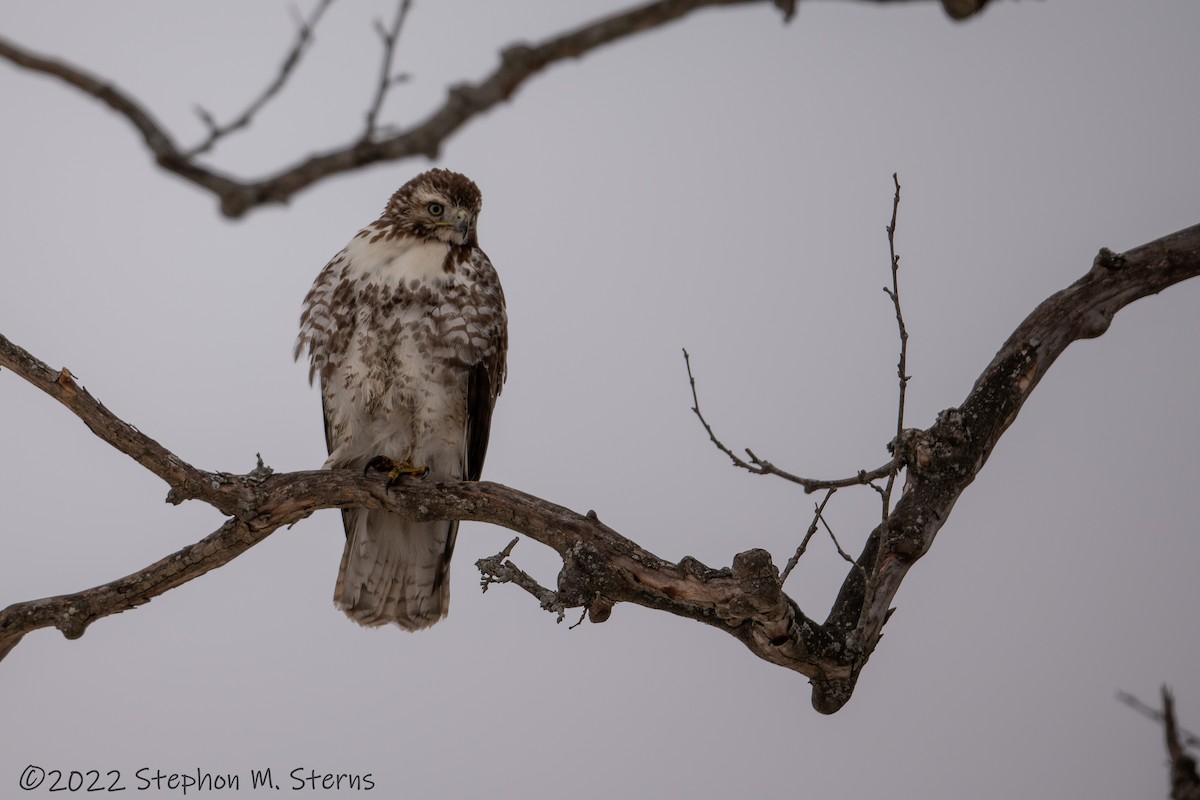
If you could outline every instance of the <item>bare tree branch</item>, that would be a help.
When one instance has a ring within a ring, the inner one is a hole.
[[[861,470],[854,476],[838,479],[817,479],[801,477],[776,467],[769,462],[759,458],[751,449],[745,448],[749,460],[742,459],[718,438],[700,409],[695,379],[692,372],[689,353],[683,348],[683,354],[693,400],[692,410],[699,420],[713,443],[719,450],[730,458],[734,465],[758,475],[774,475],[788,481],[801,485],[807,493],[825,489],[833,489],[868,484],[872,481],[889,475],[897,468],[895,459],[884,465],[872,470]]]
[[[181,152],[171,137],[139,103],[109,82],[96,77],[82,69],[68,63],[41,56],[20,48],[0,37],[0,56],[23,68],[55,77],[106,104],[114,111],[125,118],[136,128],[159,165],[184,177],[221,196],[238,188],[239,184],[231,179],[217,176],[202,168],[192,167],[184,175],[185,166],[192,164]]]
[[[960,406],[942,411],[933,426],[925,431],[905,429],[896,446],[908,475],[903,495],[886,521],[872,531],[857,562],[867,570],[869,581],[853,570],[848,576],[824,626],[837,639],[852,633],[862,648],[856,663],[865,663],[876,643],[889,613],[890,602],[908,570],[930,547],[961,494],[982,469],[997,442],[1017,416],[1026,399],[1067,346],[1076,340],[1098,337],[1108,329],[1114,315],[1126,305],[1200,273],[1200,228],[1200,224],[1120,254],[1101,248],[1089,273],[1041,303],[1005,342]],[[847,700],[856,674],[845,673],[847,694],[841,695],[834,680],[824,687],[814,685],[814,703],[819,709],[834,710]]]
[[[1171,785],[1170,800],[1200,800],[1200,772],[1198,772],[1196,759],[1186,751],[1185,746],[1196,746],[1200,741],[1196,736],[1179,727],[1176,720],[1173,696],[1165,685],[1161,688],[1163,707],[1161,712],[1147,705],[1131,694],[1118,691],[1118,699],[1150,718],[1163,724],[1167,750],[1171,765],[1170,777]],[[1180,733],[1185,734],[1185,739],[1181,742]]]
[[[696,382],[691,367],[690,356],[685,347],[683,354],[693,400],[692,409],[715,446],[732,460],[734,465],[755,474],[776,476],[800,485],[809,493],[822,489],[834,490],[857,485],[871,485],[882,497],[882,517],[886,520],[891,508],[890,501],[895,479],[900,467],[899,456],[893,451],[891,462],[872,470],[860,470],[854,477],[830,480],[803,478],[780,468],[760,458],[749,448],[744,448],[749,460],[743,459],[724,444],[700,410]],[[900,304],[898,276],[899,258],[895,250],[895,235],[900,197],[898,174],[892,176],[895,187],[891,220],[886,229],[889,243],[892,287],[882,289],[892,301],[899,331],[900,351],[898,366],[899,391],[895,442],[903,431],[906,390],[909,377],[906,373],[906,359],[908,335]],[[825,523],[820,514],[833,491],[831,491],[818,509],[817,515],[794,559],[785,570],[784,577],[790,572],[815,530],[818,521]],[[881,489],[872,481],[887,477],[886,486]],[[830,529],[830,535],[837,546],[836,538]]]
[[[1200,800],[1200,774],[1197,770],[1197,763],[1195,758],[1186,752],[1179,739],[1172,695],[1166,686],[1162,687],[1164,731],[1168,753],[1171,760],[1171,800]]]
[[[312,40],[314,29],[333,0],[318,0],[317,5],[307,20],[297,14],[297,39],[284,59],[276,78],[247,107],[241,114],[226,124],[218,124],[212,114],[202,107],[197,106],[197,114],[209,130],[206,138],[183,154],[184,159],[192,159],[210,151],[217,142],[229,134],[249,126],[253,118],[285,85]]]
[[[1163,712],[1147,704],[1131,693],[1120,691],[1116,694],[1119,700],[1150,719],[1158,723],[1166,723],[1166,718]],[[1175,726],[1176,733],[1174,738],[1181,742],[1183,747],[1195,747],[1200,746],[1200,737],[1184,728]],[[1164,685],[1164,699],[1170,696]]]
[[[195,157],[210,151],[218,139],[249,124],[253,115],[282,88],[311,39],[311,29],[329,3],[321,0],[308,23],[301,22],[300,34],[275,80],[242,115],[221,127],[206,110],[200,113],[210,132],[205,140],[185,151],[141,103],[110,81],[66,61],[36,54],[0,37],[0,58],[31,71],[52,76],[96,99],[126,119],[137,129],[158,166],[214,194],[219,199],[221,214],[235,219],[262,205],[286,204],[293,196],[325,178],[378,163],[422,156],[434,160],[445,142],[472,119],[509,100],[525,82],[551,65],[581,56],[613,42],[671,23],[705,7],[771,4],[780,9],[787,20],[795,11],[796,0],[658,0],[608,16],[537,44],[514,44],[502,50],[498,66],[482,81],[451,86],[444,102],[420,123],[378,137],[377,117],[387,90],[397,80],[390,73],[394,43],[410,3],[402,0],[393,28],[384,32],[385,47],[384,70],[368,115],[365,134],[340,147],[299,160],[264,178],[233,177],[198,161]],[[949,15],[957,19],[980,11],[985,0],[941,0]],[[871,0],[875,2],[921,2],[926,0]]]
[[[382,23],[376,22],[376,29],[383,43],[384,49],[379,80],[372,103],[366,115],[366,126],[361,138],[365,141],[372,139],[376,132],[378,116],[387,93],[392,86],[403,80],[403,76],[392,75],[395,48],[411,5],[411,0],[401,0],[394,20],[390,28],[384,28]]]
[[[823,511],[837,489],[836,487],[831,487],[826,492],[825,496],[820,503],[815,505],[813,519],[794,555],[790,558],[780,576],[780,584],[784,583],[806,551],[808,544],[817,531],[822,518]]]
[[[891,612],[891,602],[908,570],[929,548],[960,495],[982,469],[993,448],[1047,370],[1072,341],[1102,335],[1120,308],[1200,273],[1200,229],[1198,225],[1120,254],[1102,248],[1089,272],[1039,305],[1008,339],[959,407],[943,411],[929,430],[904,429],[895,446],[908,473],[902,496],[888,519],[872,532],[823,625],[808,617],[783,591],[779,572],[766,551],[757,548],[734,555],[732,566],[714,570],[687,556],[676,564],[658,557],[600,522],[594,513],[584,515],[495,483],[407,481],[390,492],[379,478],[342,470],[273,474],[262,466],[245,475],[203,471],[191,466],[107,410],[64,369],[55,370],[0,335],[0,363],[67,407],[101,438],[140,463],[169,484],[168,501],[203,500],[230,518],[208,537],[124,578],[73,594],[16,603],[0,612],[0,657],[31,631],[54,626],[71,638],[81,636],[92,621],[133,607],[226,563],[276,530],[323,508],[385,508],[421,520],[476,520],[519,532],[557,551],[564,564],[553,592],[523,578],[514,581],[541,598],[553,593],[551,609],[584,608],[593,622],[604,622],[618,602],[629,602],[702,622],[728,633],[761,658],[810,677],[813,707],[828,714],[846,704]],[[503,580],[504,551],[488,569]]]
[[[885,286],[884,291],[892,301],[897,323],[900,346],[897,370],[899,384],[896,432],[897,441],[904,430],[904,417],[907,385],[910,378],[906,373],[908,333],[903,317],[900,299],[898,275],[899,269],[899,258],[895,249],[895,237],[901,189],[897,173],[892,173],[895,187],[891,220],[886,229],[889,247],[892,284],[890,289]],[[897,469],[893,468],[888,475],[886,484],[881,493],[882,517],[885,521],[891,510],[891,500]],[[894,459],[899,457],[894,453]]]

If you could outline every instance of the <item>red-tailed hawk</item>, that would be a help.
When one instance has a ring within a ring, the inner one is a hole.
[[[431,479],[479,479],[488,441],[492,411],[506,374],[507,325],[503,293],[495,269],[477,243],[476,226],[482,197],[476,184],[461,174],[436,168],[413,178],[392,195],[381,217],[361,231],[323,269],[305,298],[295,358],[307,348],[311,363],[310,380],[320,377],[329,458],[324,467],[360,469],[386,464],[394,476],[427,472]],[[448,614],[450,564],[458,522],[414,522],[401,515],[380,510],[350,509],[342,513],[347,538],[333,600],[352,620],[369,627],[393,623],[407,630],[423,629]]]

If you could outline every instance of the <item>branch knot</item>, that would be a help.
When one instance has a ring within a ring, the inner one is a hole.
[[[1125,264],[1125,255],[1115,252],[1106,247],[1102,247],[1096,256],[1093,263],[1093,269],[1114,270],[1122,268]]]

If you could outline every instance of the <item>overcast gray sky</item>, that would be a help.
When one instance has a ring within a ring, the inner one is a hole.
[[[961,399],[1006,336],[1041,299],[1084,274],[1101,245],[1122,251],[1199,221],[1200,4],[1192,0],[995,2],[979,19],[955,26],[933,4],[805,3],[789,27],[768,7],[708,11],[553,69],[451,140],[437,163],[469,174],[485,193],[480,239],[503,278],[511,320],[510,378],[497,410],[485,476],[600,518],[664,558],[728,565],[737,551],[764,546],[783,565],[806,527],[813,499],[786,484],[734,471],[693,419],[680,348],[690,349],[705,411],[722,436],[800,474],[838,476],[882,463],[894,423],[895,326],[885,294],[892,171],[905,184],[898,237],[910,345],[909,425],[924,427]],[[468,523],[458,541],[451,617],[426,633],[357,629],[330,602],[343,537],[337,513],[322,511],[223,568],[134,611],[99,621],[75,643],[50,630],[29,635],[0,666],[0,794],[13,797],[23,768],[119,770],[132,791],[136,769],[241,774],[268,767],[290,789],[289,770],[369,774],[387,797],[721,796],[746,790],[812,797],[1166,797],[1167,779],[1160,730],[1113,699],[1121,688],[1151,700],[1164,680],[1176,688],[1184,723],[1200,727],[1196,490],[1200,477],[1200,282],[1126,308],[1103,338],[1073,346],[1052,369],[897,596],[897,610],[849,705],[831,718],[813,712],[803,677],[765,663],[711,628],[621,604],[607,624],[567,630],[511,586],[480,593],[473,560],[500,550],[509,532]],[[66,366],[112,410],[199,467],[246,472],[259,451],[275,470],[316,468],[324,459],[320,401],[291,355],[301,299],[318,270],[426,160],[387,164],[332,181],[234,224],[217,216],[213,197],[156,170],[128,124],[63,85],[2,65],[0,332],[55,366]],[[205,505],[166,506],[164,485],[11,373],[0,373],[0,605],[84,588],[133,571],[217,528],[221,517]],[[113,78],[187,141],[201,133],[192,105],[233,114],[271,77],[294,32],[286,3],[9,2],[0,11],[2,34]],[[261,175],[358,132],[379,62],[371,18],[392,15],[390,1],[334,5],[287,93],[215,156],[224,170]],[[388,120],[419,120],[451,83],[485,75],[503,44],[544,37],[623,3],[416,1],[396,63],[414,77],[390,98]],[[827,539],[818,538],[786,587],[812,617],[823,618],[846,571]],[[827,515],[845,547],[857,554],[878,510],[873,493],[839,493]],[[552,553],[526,540],[513,558],[548,584],[558,569]]]

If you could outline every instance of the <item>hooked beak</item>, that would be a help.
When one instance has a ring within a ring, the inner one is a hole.
[[[453,227],[455,231],[465,239],[469,234],[471,226],[471,219],[468,211],[460,208],[455,210],[453,221]]]

